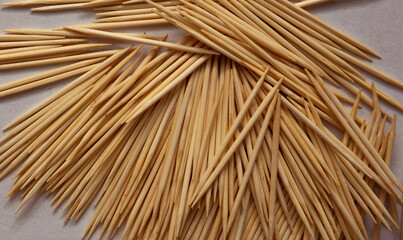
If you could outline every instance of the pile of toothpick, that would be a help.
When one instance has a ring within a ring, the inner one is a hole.
[[[95,206],[95,210],[82,237],[89,238],[100,228],[100,237],[111,239],[122,228],[121,237],[125,239],[359,239],[378,238],[381,225],[398,235],[399,224],[397,205],[402,204],[403,187],[390,168],[396,132],[397,117],[387,113],[380,105],[387,104],[402,112],[403,106],[366,80],[361,71],[366,72],[397,88],[402,88],[403,84],[372,66],[370,61],[379,55],[363,44],[316,17],[303,9],[327,0],[288,1],[282,0],[27,0],[3,4],[8,7],[33,6],[32,11],[62,11],[87,8],[96,11],[99,18],[92,23],[52,29],[9,29],[0,38],[0,71],[65,63],[65,65],[0,85],[0,98],[70,78],[67,85],[8,125],[0,144],[0,179],[14,172],[14,185],[7,197],[22,195],[22,201],[17,211],[38,194],[49,194],[55,209],[64,206],[67,221],[80,218],[89,207]],[[188,34],[176,43],[166,41],[167,36],[155,36],[135,32],[136,27],[174,25]],[[376,223],[374,229],[366,229],[363,222],[366,215]],[[370,119],[364,119],[359,112],[364,105],[371,109]],[[116,41],[128,43],[126,48],[115,48]],[[144,45],[153,46],[146,51]]]

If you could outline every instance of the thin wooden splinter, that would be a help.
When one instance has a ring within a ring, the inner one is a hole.
[[[204,49],[186,46],[178,44],[161,41],[158,41],[150,39],[141,38],[114,33],[103,31],[98,30],[81,28],[65,27],[65,29],[82,33],[94,36],[109,38],[126,41],[136,42],[140,43],[147,44],[179,50],[188,52],[204,54],[211,54],[216,55],[217,53],[213,51]]]
[[[76,51],[89,50],[87,49],[102,47],[106,46],[110,46],[112,44],[75,44],[77,45],[69,46],[65,46],[54,48],[51,51],[46,49],[35,50],[24,52],[17,53],[13,54],[6,54],[0,55],[0,62],[7,62],[19,60],[29,58],[38,57],[49,56],[64,53],[68,53]]]
[[[261,104],[254,114],[251,119],[242,131],[231,147],[226,153],[219,163],[218,162],[220,155],[216,154],[214,157],[213,163],[205,172],[203,176],[200,180],[198,187],[195,192],[192,198],[192,205],[193,207],[196,203],[203,195],[211,185],[225,166],[228,161],[229,161],[231,156],[235,151],[244,138],[245,138],[249,131],[253,126],[255,122],[268,104],[270,103],[274,96],[275,92],[281,85],[284,79],[281,79],[273,88],[267,95],[265,99]]]
[[[11,35],[0,35],[0,42],[5,41],[24,41],[31,40],[29,41],[36,40],[49,40],[62,39],[65,37],[59,36],[55,36],[37,35],[13,35],[9,34]]]
[[[236,215],[248,183],[253,169],[255,166],[255,162],[256,160],[265,136],[266,131],[268,130],[268,126],[272,116],[273,116],[274,110],[276,105],[276,101],[280,102],[277,97],[278,91],[275,97],[270,104],[265,115],[265,117],[261,126],[261,129],[256,140],[252,154],[250,158],[241,183],[235,200],[233,208],[231,210],[231,214],[229,220],[229,226],[231,226],[234,220]],[[266,237],[270,237],[268,228],[265,232]]]
[[[4,91],[24,85],[30,83],[46,78],[50,77],[73,70],[87,66],[88,66],[97,62],[101,61],[103,58],[97,58],[95,59],[87,60],[62,67],[52,70],[37,74],[8,83],[7,83],[0,85],[0,92]]]

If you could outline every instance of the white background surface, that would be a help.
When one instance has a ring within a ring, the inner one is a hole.
[[[389,74],[402,82],[403,74],[403,0],[342,0],[338,2],[325,4],[308,9],[324,20],[364,43],[382,56],[383,60],[375,60],[373,65],[379,69]],[[27,204],[17,215],[13,213],[20,201],[19,197],[4,199],[12,185],[11,175],[0,181],[0,240],[42,239],[47,240],[80,239],[84,229],[91,215],[92,208],[84,214],[79,222],[63,225],[64,216],[61,210],[54,213],[50,205],[50,200],[43,195]],[[2,8],[0,12],[0,30],[22,28],[36,28],[47,29],[76,24],[89,23],[94,17],[91,11],[77,11],[37,14],[31,14],[28,8]],[[18,116],[64,85],[67,82],[61,82],[32,91],[0,99],[0,128],[4,127]],[[401,158],[403,154],[403,116],[402,112],[397,112],[398,120],[398,127],[392,164],[392,170],[403,183],[403,162]],[[0,71],[0,84],[14,80],[56,67],[31,68],[26,70]],[[376,86],[384,91],[403,105],[403,91],[384,83],[373,77],[369,77],[368,81],[375,81]],[[169,40],[173,41],[183,34],[173,28],[158,28],[153,27],[145,29],[135,29],[131,31],[139,33],[144,32],[159,35],[169,32]],[[398,237],[382,229],[380,240],[399,239]],[[384,103],[383,107],[391,114],[397,111]],[[97,233],[93,238],[97,238]]]

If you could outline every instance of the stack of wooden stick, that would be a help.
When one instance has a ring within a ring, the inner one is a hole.
[[[301,8],[324,1],[308,0],[295,3],[284,0],[166,0],[162,1],[140,0],[123,1],[119,0],[29,0],[4,4],[8,6],[46,5],[31,10],[46,11],[93,8],[101,18],[92,23],[50,30],[30,29],[10,29],[0,36],[0,71],[69,62],[68,65],[0,85],[0,97],[74,77],[70,83],[7,126],[8,131],[0,141],[0,179],[16,169],[14,186],[7,197],[22,193],[23,200],[17,211],[34,196],[45,192],[52,196],[55,210],[65,203],[66,221],[77,219],[94,203],[96,208],[83,236],[90,238],[96,229],[101,228],[101,237],[113,238],[119,228],[123,228],[122,238],[130,239],[369,239],[363,218],[368,215],[377,225],[371,233],[376,240],[382,224],[391,231],[398,226],[397,204],[402,204],[403,186],[389,169],[396,132],[397,115],[391,116],[382,109],[380,100],[402,111],[403,106],[368,82],[358,68],[399,88],[403,87],[400,82],[367,63],[379,54]],[[189,34],[174,44],[167,41],[165,36],[109,31],[115,28],[124,28],[172,23]],[[110,40],[142,44],[121,49],[111,49]],[[361,107],[369,107],[372,112],[369,119],[363,119],[358,112]],[[153,45],[152,49],[144,51],[143,45]],[[86,43],[95,39],[103,43]],[[350,98],[346,91],[352,93],[356,98]]]

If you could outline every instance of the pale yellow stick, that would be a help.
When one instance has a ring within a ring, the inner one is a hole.
[[[162,196],[171,166],[173,164],[176,148],[179,141],[179,137],[181,132],[183,122],[185,117],[186,111],[191,95],[192,86],[195,85],[196,81],[191,81],[187,86],[184,95],[182,104],[180,105],[175,118],[175,123],[172,129],[172,133],[168,150],[166,154],[166,158],[162,167],[162,171],[158,185],[158,188],[156,194],[156,203],[153,208],[155,213],[161,205],[162,205],[160,201]]]
[[[28,41],[8,42],[0,42],[0,48],[6,48],[23,47],[34,46],[53,45],[64,45],[82,43],[88,41],[85,39],[61,39],[59,40],[50,40],[32,41]]]
[[[37,156],[44,154],[47,154],[43,152],[52,144],[53,144],[62,133],[75,119],[78,115],[78,113],[77,112],[76,116],[72,117],[61,126],[57,127],[57,131],[52,131],[52,128],[47,128],[44,132],[40,133],[46,135],[46,131],[51,133],[51,138],[48,133],[48,135],[47,140],[41,142],[41,146],[37,149],[36,150],[34,154],[29,156],[28,159],[25,159],[24,154],[20,155],[19,157],[15,159],[18,164],[18,159],[24,160],[24,164],[19,168],[18,172],[16,172],[14,176],[16,176],[20,174],[18,173],[24,172],[25,166],[31,165],[33,159],[37,159],[36,155]],[[66,99],[70,97],[68,95],[67,97],[60,99],[59,103],[62,102],[62,104],[66,104],[67,100]],[[38,138],[36,138],[33,143],[29,146],[26,148],[31,148],[38,140]],[[65,121],[61,118],[54,123],[58,122],[62,122]],[[30,121],[31,123],[34,121]],[[25,125],[29,125],[31,124],[27,124]],[[55,129],[54,127],[53,130]]]
[[[39,57],[48,56],[64,53],[68,53],[76,51],[89,50],[87,49],[102,47],[106,46],[110,46],[112,44],[75,44],[77,45],[57,47],[51,50],[51,51],[47,49],[37,50],[13,54],[6,54],[0,55],[0,62],[7,62],[19,60],[27,58]]]
[[[317,82],[314,78],[312,82],[317,86],[314,87],[320,86],[327,96],[329,102],[332,101],[337,110],[334,107],[333,111],[336,115],[342,122],[346,129],[346,130],[351,129],[350,135],[359,146],[365,157],[370,161],[371,165],[375,166],[379,166],[381,168],[375,168],[376,172],[386,181],[385,183],[389,182],[394,184],[401,191],[403,191],[403,187],[393,174],[386,164],[379,155],[379,154],[364,135],[357,125],[348,115],[341,103],[336,100],[334,94],[328,90],[327,86],[319,76],[316,76]],[[325,95],[321,93],[322,97],[326,99]],[[342,120],[343,117],[346,120]],[[348,123],[349,127],[346,127]]]
[[[294,4],[299,7],[304,8],[312,6],[323,3],[330,1],[336,1],[334,0],[304,0],[304,1],[297,3]]]
[[[128,0],[130,1],[126,1],[122,4],[124,5],[137,4],[145,2],[144,0]],[[153,0],[156,2],[158,2],[158,0]]]
[[[76,63],[75,63],[55,69],[37,74],[7,83],[0,85],[0,92],[26,84],[57,75],[62,73],[91,65],[104,59],[105,58],[98,58],[96,59],[87,60]]]
[[[355,46],[360,49],[372,55],[380,58],[380,56],[369,48],[352,37],[340,31],[334,27],[319,18],[303,9],[295,6],[295,5],[291,3],[287,0],[279,0],[282,4],[287,6],[313,22],[325,28],[331,32],[335,35],[341,38]]]
[[[294,57],[294,56],[289,54],[289,51],[277,42],[271,39],[266,39],[266,47],[275,53],[289,60],[294,62],[297,61]],[[227,37],[223,35],[212,28],[203,23],[199,20],[195,18],[191,18],[195,23],[202,24],[204,28],[209,27],[208,29],[202,29],[202,31],[206,31],[214,35],[218,34],[219,33],[221,38],[225,38]],[[219,14],[223,17],[230,21],[233,21],[233,16],[222,13],[217,9],[213,8],[216,6],[212,6],[208,9],[214,12],[214,14]],[[152,4],[160,10],[168,14],[173,17],[175,17],[175,12],[169,10],[154,3]],[[248,30],[252,30],[249,25],[242,21],[238,21],[234,24],[242,24],[245,26],[249,27]],[[150,4],[153,2],[149,2]],[[215,2],[211,2],[212,4]]]
[[[95,14],[97,16],[110,16],[108,17],[117,16],[122,16],[139,14],[152,13],[153,13],[156,8],[150,7],[146,8],[144,8],[128,10],[120,10],[105,12],[103,12]],[[178,7],[176,6],[171,6],[166,8],[170,9],[175,9]]]
[[[344,79],[337,75],[334,75],[335,79],[344,87],[350,92],[357,96],[358,93],[358,89],[353,85]],[[401,105],[390,97],[378,89],[376,89],[378,96],[393,106],[399,109],[403,110],[403,106]],[[371,89],[371,85],[370,83],[359,78],[353,78],[356,82],[367,89]],[[366,94],[362,93],[361,94],[362,101],[372,108],[373,105],[373,101]],[[386,115],[388,114],[382,109],[381,112]],[[391,119],[390,115],[387,117]]]
[[[70,27],[77,28],[99,29],[106,29],[123,28],[136,27],[149,26],[167,24],[168,22],[167,20],[163,19],[150,19],[152,20],[147,20],[129,21],[125,22],[107,23],[103,23],[83,24],[70,26]],[[55,30],[59,30],[61,29],[57,29]]]
[[[132,36],[126,36],[121,34],[108,32],[104,31],[89,29],[79,28],[65,27],[65,29],[82,33],[94,36],[103,37],[120,40],[134,42],[169,48],[170,49],[174,49],[189,52],[204,54],[212,54],[216,55],[217,53],[214,51],[198,48],[188,46],[184,45],[166,42],[162,41],[158,41],[150,39],[140,38]]]
[[[67,109],[76,103],[85,93],[89,91],[89,89],[85,90],[87,91],[84,91],[73,98],[61,108],[59,109],[58,110],[59,113],[62,113]],[[41,128],[42,128],[48,125],[46,124],[49,123],[53,122],[58,115],[53,114],[52,117],[47,118],[46,121],[43,122]],[[30,138],[29,136],[32,135],[32,136],[36,136],[36,133],[41,130],[39,129],[38,128],[33,131],[30,131],[29,134],[25,135],[24,134],[24,139],[26,140]]]
[[[326,37],[333,41],[335,43],[345,48],[351,52],[356,54],[368,60],[368,61],[372,61],[372,58],[356,47],[331,33],[322,27],[320,25],[316,24],[293,10],[293,9],[286,6],[278,2],[273,2],[273,1],[269,3],[272,4],[297,20],[311,28]]]
[[[55,36],[70,37],[83,37],[84,35],[67,31],[61,30],[54,30],[36,29],[7,29],[3,32],[15,34],[19,34],[23,35],[25,34],[32,35],[30,34],[43,35]]]
[[[351,163],[356,167],[367,174],[368,175],[368,171],[363,168],[367,168],[367,166],[363,164],[361,160],[348,148],[337,139],[333,134],[327,133],[329,131],[323,131],[303,114],[294,106],[289,102],[286,98],[282,97],[282,101],[292,113],[294,113],[296,117],[302,121],[309,127],[319,136],[324,140]]]
[[[105,6],[101,7],[97,7],[93,8],[93,11],[111,11],[128,10],[141,9],[145,8],[149,8],[151,6],[144,4],[138,4],[129,6],[121,4],[115,4],[117,5]]]
[[[80,128],[80,130],[75,134],[75,138],[71,141],[77,141],[80,136],[84,136],[80,139],[79,143],[74,151],[70,153],[69,157],[65,161],[69,163],[75,158],[80,151],[86,144],[90,138],[85,136],[92,136],[90,135],[95,133],[91,131],[91,127],[94,126],[99,119],[108,109],[101,109],[94,114],[93,113],[92,119],[87,119],[87,122],[81,122],[84,124]],[[117,64],[106,74],[104,78],[98,81],[94,86],[94,91],[100,91],[112,81],[116,79],[114,77],[138,52],[141,48],[138,48],[133,51],[125,58],[123,59]],[[59,170],[61,171],[62,168],[59,168]],[[96,92],[93,93],[96,94]]]
[[[225,164],[232,158],[230,158],[244,138],[245,138],[249,131],[251,129],[258,118],[263,111],[268,105],[271,101],[274,96],[275,92],[281,85],[284,79],[281,79],[266,96],[264,100],[248,122],[245,128],[243,128],[241,133],[234,142],[233,144],[218,164],[219,157],[215,154],[213,162],[204,173],[192,198],[192,206],[194,206],[197,202],[209,188],[223,168],[227,165]]]
[[[121,78],[123,74],[120,75],[118,80],[117,80],[111,88],[111,90],[103,94],[97,101],[94,105],[94,107],[96,107],[107,99],[120,99],[128,89],[130,89],[132,85],[136,82],[137,78],[144,72],[146,72],[147,66],[153,58],[155,61],[155,58],[154,58],[157,53],[159,49],[158,47],[155,47],[144,59],[141,63],[131,75],[132,76],[128,76],[128,75],[131,71],[132,70],[127,70],[130,71],[126,73],[126,77],[122,78]],[[139,57],[138,60],[133,61],[133,62],[127,69],[132,68],[130,69],[134,69],[135,65],[140,61]],[[129,85],[128,82],[132,82]],[[158,56],[161,57],[162,54]]]
[[[151,61],[150,61],[149,57],[145,59],[140,66],[130,77],[125,80],[118,86],[120,89],[118,94],[113,97],[120,100],[107,114],[109,114],[117,109],[124,104],[128,104],[132,105],[137,101],[139,97],[145,96],[142,102],[149,100],[153,95],[143,95],[154,87],[153,94],[162,90],[169,83],[189,67],[198,57],[190,53],[176,52],[169,58],[168,58],[172,51],[166,51]],[[133,91],[129,92],[127,92],[138,80],[145,73],[151,69],[153,69],[153,71],[135,87]],[[193,44],[196,42],[193,38],[189,44]],[[155,87],[157,83],[162,83],[156,89]],[[179,62],[179,58],[184,58],[185,60]],[[180,42],[184,43],[185,38],[180,41]],[[143,103],[137,103],[138,107]],[[129,93],[125,94],[125,92]]]
[[[36,35],[0,35],[0,41],[18,41],[43,40],[49,40],[62,39],[65,37],[58,36],[54,36]]]
[[[258,176],[260,174],[262,178],[267,172],[263,173],[261,169],[267,169],[267,166],[260,166],[262,165],[266,165],[266,161],[263,161],[262,156],[261,150],[258,156],[259,161],[256,162],[257,166],[253,168],[251,178],[252,176],[250,188],[252,192],[258,212],[259,217],[263,227],[265,228],[266,236],[268,231],[267,226],[268,213],[267,209],[268,209],[264,196],[268,196],[269,192],[268,186],[265,182],[261,182]],[[255,76],[246,75],[246,71],[243,69],[241,77],[244,82],[245,86],[241,91],[239,84],[240,78],[235,82],[239,82],[236,87],[236,92],[244,92],[245,97],[243,97],[236,93],[237,103],[242,110],[243,103],[243,99],[250,94],[247,93],[252,91],[248,84],[249,81],[256,82]],[[241,148],[246,148],[248,155],[253,156],[253,144],[256,143],[257,134],[258,134],[260,125],[264,122],[259,116],[258,120],[259,122],[255,124],[254,128],[252,128],[244,141],[246,141],[244,146],[241,146]],[[242,125],[245,126],[247,125],[250,118],[250,115],[258,109],[258,105],[256,101],[253,101],[252,105],[249,110],[249,112],[244,120]],[[242,161],[245,166],[246,167],[250,162],[242,152]],[[263,99],[266,97],[263,90],[258,92],[261,94]],[[267,145],[263,144],[261,148],[264,152]],[[233,206],[231,212],[236,213]],[[235,142],[238,137],[236,132]],[[233,205],[235,207],[235,201]],[[234,226],[232,223],[232,229]],[[233,140],[230,144],[232,145]],[[268,131],[266,131],[266,135]]]
[[[120,4],[121,2],[121,0],[93,0],[95,1],[88,2],[83,5],[86,7],[95,7],[109,5],[113,5],[111,4],[116,3]]]
[[[259,63],[252,60],[252,65],[250,62],[250,56],[256,56],[250,53],[243,53],[238,51],[239,45],[235,46],[231,45],[229,46],[233,49],[230,49],[236,51],[240,54],[242,54],[242,57],[249,60],[239,61],[238,59],[234,59],[234,60],[246,66],[259,74],[262,74],[261,66],[256,67],[256,65],[260,65]],[[287,84],[290,84],[294,91],[303,91],[304,95],[311,95],[306,93],[304,89],[299,86],[297,88],[295,82],[296,80],[298,82],[297,78],[294,78],[295,81],[290,81],[288,79]],[[213,43],[223,40],[218,37],[202,29],[201,31],[206,34],[209,34],[210,37],[215,39],[215,41],[210,41],[207,45],[213,44],[215,50],[217,45]],[[178,21],[171,19],[165,15],[164,16],[178,26],[183,27],[189,32],[193,31],[186,27]],[[282,85],[281,90],[289,96],[291,97],[295,94],[288,89]],[[282,75],[273,68],[271,71],[277,78],[281,78]],[[170,12],[167,10],[158,5],[154,5],[164,12]],[[323,103],[316,99],[314,104],[323,105]],[[209,28],[210,31],[216,32],[213,28]],[[177,17],[175,13],[169,13],[176,17]],[[263,60],[259,59],[258,61],[262,63]],[[224,55],[231,56],[226,53],[224,52]],[[221,44],[227,45],[229,44],[222,43]],[[202,28],[206,27],[204,24]],[[275,84],[272,80],[271,83]],[[183,19],[179,20],[183,22]],[[322,108],[326,108],[324,105]],[[232,42],[226,42],[229,43],[234,43]],[[200,39],[197,35],[196,37]]]
[[[120,187],[119,185],[115,187],[114,188],[115,193],[116,195],[116,190],[119,191],[119,189],[122,189],[122,184],[124,184],[124,181],[120,180],[121,182]],[[132,132],[128,130],[128,126],[127,124],[120,132],[127,132],[125,133],[126,135],[128,131],[129,133]],[[144,134],[144,135],[140,133],[139,138],[145,139],[145,135],[147,135],[148,130],[145,130]],[[130,167],[128,167],[125,171],[129,173],[131,173],[130,169],[132,168]],[[112,195],[111,198],[106,201],[114,201],[114,197]],[[141,143],[136,144],[135,142],[134,146],[138,145],[140,145],[135,148],[140,148],[138,147],[142,145]],[[144,128],[148,128],[148,129],[153,125],[151,124],[147,124],[149,125]],[[113,148],[114,146],[114,144],[112,144],[107,147],[109,148]],[[106,156],[106,153],[110,150],[107,150],[101,155]],[[143,125],[139,125],[137,130],[142,129],[144,129],[140,127]],[[100,164],[100,161],[97,161],[94,166]],[[150,119],[150,121],[154,122],[156,120],[154,119]],[[114,138],[117,139],[112,141],[119,141],[119,138]],[[154,114],[154,117],[160,115],[158,114]],[[119,171],[123,170],[125,168],[121,168]],[[148,119],[144,118],[146,119],[143,119],[143,122]],[[116,136],[122,135],[120,133]],[[101,157],[102,160],[105,157]],[[129,127],[132,128],[130,125]],[[131,143],[130,146],[132,145]]]
[[[226,146],[230,139],[238,128],[246,113],[247,113],[250,106],[255,98],[256,94],[261,90],[261,86],[265,77],[268,72],[268,70],[266,70],[266,71],[259,80],[250,94],[242,107],[239,112],[229,131],[227,133],[224,140],[221,145],[221,146],[215,153],[216,156],[214,157],[213,161],[221,156],[226,148]]]
[[[13,48],[5,50],[0,50],[0,58],[1,56],[2,55],[12,54],[16,54],[18,53],[31,51],[35,50],[48,49],[60,47],[63,45],[46,45],[44,46],[34,46],[17,48]]]
[[[273,111],[276,105],[276,101],[280,102],[276,96],[270,104],[268,108],[256,141],[253,150],[252,154],[250,158],[241,183],[232,209],[229,220],[228,225],[230,227],[235,219],[235,215],[237,214],[241,201],[242,200],[253,169],[255,166],[255,162],[259,153],[267,130],[268,130],[268,126],[274,111]],[[265,234],[269,239],[269,229],[265,230]],[[278,91],[276,95],[277,97]]]
[[[191,65],[191,66],[175,79],[171,82],[161,91],[154,96],[152,98],[139,108],[134,109],[127,120],[125,122],[127,123],[131,121],[136,118],[159,100],[166,94],[174,88],[185,79],[186,79],[188,75],[196,69],[208,59],[210,57],[207,55],[203,55]]]
[[[2,151],[10,151],[14,148],[19,147],[18,141],[21,141],[21,138],[25,138],[33,132],[39,132],[47,126],[42,122],[47,122],[51,118],[58,117],[53,114],[65,105],[60,104],[60,99],[56,99],[55,101],[51,101],[49,105],[42,106],[42,104],[36,106],[26,113],[22,115],[19,119],[31,117],[33,118],[29,118],[27,122],[24,122],[6,134],[0,141],[1,142],[8,141],[0,150]],[[87,85],[83,87],[75,89],[68,93],[73,96],[80,92],[92,88]],[[97,80],[105,71],[105,70],[98,73]],[[73,110],[79,107],[75,106],[74,105]],[[41,136],[37,136],[35,137],[41,139]],[[50,99],[45,99],[44,103]],[[30,149],[27,151],[31,151],[34,149]],[[70,108],[69,111],[73,111]],[[3,156],[7,154],[4,153]],[[66,102],[66,99],[63,100]],[[73,93],[76,92],[76,94]]]
[[[307,64],[305,60],[304,60],[297,56],[298,52],[293,47],[289,48],[290,44],[280,37],[278,34],[268,27],[265,19],[261,20],[261,16],[257,16],[248,9],[243,5],[237,2],[234,2],[234,6],[235,5],[241,9],[242,13],[238,12],[237,14],[243,15],[244,11],[246,16],[242,17],[243,21],[237,20],[237,18],[230,13],[223,15],[230,22],[236,27],[231,27],[237,31],[241,31],[247,36],[255,42],[254,45],[258,44],[262,46],[266,49],[278,54],[280,56],[303,67],[310,69],[314,68],[309,60]],[[271,47],[266,44],[268,38],[272,40],[270,42],[274,43],[273,47]],[[276,50],[281,46],[282,51]],[[269,59],[268,62],[272,62]],[[249,47],[256,48],[251,46]]]
[[[324,57],[326,62],[330,63],[329,67],[332,66],[336,67],[336,65],[349,70],[359,76],[361,74],[358,72],[343,60],[333,53],[328,50],[320,44],[318,44],[316,39],[312,38],[294,25],[284,20],[269,10],[270,5],[267,6],[268,8],[263,7],[260,5],[259,9],[267,16],[269,20],[274,21],[273,24],[278,24],[278,27],[283,28],[292,33],[292,36],[295,38],[296,37],[303,41],[308,47],[316,51],[319,55],[318,59],[320,60]],[[258,8],[259,4],[253,4]],[[342,74],[344,72],[338,71]]]
[[[96,52],[92,53],[88,53],[70,56],[60,57],[53,58],[49,59],[33,60],[25,62],[12,63],[8,64],[0,64],[0,70],[6,70],[20,68],[24,68],[29,67],[46,65],[60,63],[65,62],[78,61],[82,60],[89,59],[108,57],[118,52],[120,50],[108,50],[106,51]]]
[[[318,90],[322,97],[328,104],[328,105],[332,110],[339,121],[344,127],[345,131],[347,131],[351,137],[357,145],[365,157],[370,161],[372,166],[380,166],[379,165],[376,155],[371,153],[371,149],[368,145],[369,140],[364,136],[361,130],[355,131],[353,127],[355,123],[354,120],[349,117],[346,111],[337,100],[335,100],[333,95],[329,91],[326,86],[321,79],[316,76],[318,80],[315,80],[309,75],[312,79],[313,83]],[[387,171],[383,171],[383,169],[378,167],[374,167],[376,172],[381,176],[379,179],[382,178],[381,183],[385,185],[389,192],[394,192],[397,196],[397,193],[391,181],[387,175],[392,175]],[[370,177],[378,179],[378,175],[372,176]],[[358,158],[360,157],[354,154],[353,158]],[[367,168],[367,164],[364,164],[363,167]],[[359,161],[360,164],[364,162]],[[315,82],[318,81],[319,83]]]
[[[6,96],[25,91],[34,88],[58,81],[77,75],[84,73],[94,68],[100,64],[94,64],[92,65],[73,70],[69,72],[62,73],[62,74],[50,77],[33,82],[20,86],[10,89],[4,91],[0,91],[0,98]]]
[[[176,25],[185,30],[192,35],[197,39],[202,41],[203,42],[207,43],[207,45],[212,46],[212,48],[217,50],[225,55],[229,57],[234,61],[238,63],[239,63],[243,62],[236,56],[230,52],[225,49],[221,47],[216,43],[197,31],[182,23],[166,15],[164,16],[175,25]]]
[[[273,126],[273,141],[272,156],[270,170],[270,182],[269,205],[269,240],[273,239],[276,234],[274,234],[275,229],[275,225],[278,224],[274,216],[275,212],[276,195],[278,186],[277,176],[278,172],[279,150],[279,144],[281,113],[281,101],[279,96],[277,102],[276,111]]]
[[[263,77],[261,77],[250,94],[242,107],[242,109],[240,109],[238,114],[230,129],[228,131],[226,135],[224,140],[222,142],[222,146],[218,149],[220,150],[216,150],[215,154],[220,155],[224,152],[226,145],[232,137],[234,133],[238,130],[238,127],[240,124],[252,103],[255,98],[256,94],[260,91],[261,91],[261,87],[268,72],[268,70],[266,70]]]
[[[393,85],[403,88],[403,84],[397,81],[397,80],[390,76],[385,73],[384,73],[370,65],[340,50],[330,46],[326,46],[329,50],[333,52],[340,57],[360,68],[381,79]]]
[[[68,10],[84,8],[85,7],[85,3],[69,3],[67,4],[53,5],[41,7],[31,8],[31,11],[34,12],[39,12],[56,11]]]
[[[162,91],[170,83],[190,67],[193,63],[201,57],[190,53],[183,54],[181,51],[176,53],[168,59],[167,58],[171,51],[166,51],[150,62],[146,61],[141,64],[142,68],[137,68],[133,75],[121,83],[125,87],[120,87],[119,94],[113,97],[119,102],[107,113],[108,115],[125,104],[132,106],[137,105],[130,110],[133,113],[142,107],[148,101],[158,93]],[[139,81],[139,77],[151,69],[153,69],[150,73],[141,78],[140,82],[132,91],[128,92],[126,91],[133,87],[135,82]],[[128,93],[121,98],[125,92]],[[137,101],[141,98],[141,102]],[[161,64],[164,60],[166,61],[162,64]],[[129,117],[132,114],[128,114]]]
[[[9,7],[16,6],[25,6],[43,4],[52,4],[69,3],[88,2],[93,0],[61,0],[63,1],[57,0],[27,0],[25,1],[18,1],[14,2],[2,3],[3,6],[11,6]]]
[[[119,4],[107,6],[100,7],[96,7],[91,10],[101,12],[120,11],[123,10],[123,11],[130,10],[134,10],[150,8],[151,6],[148,4],[145,3],[143,4],[127,5]],[[178,4],[178,2],[174,3],[170,1],[172,4],[165,5],[168,6],[173,6]]]
[[[399,217],[396,203],[396,199],[393,198],[393,196],[388,195],[389,204],[391,213],[392,216],[395,221],[395,222],[399,222]]]
[[[155,13],[149,13],[145,14],[131,15],[125,16],[121,16],[111,17],[93,20],[93,22],[97,23],[116,22],[132,21],[137,20],[156,19],[160,19],[161,17],[161,16]]]
[[[144,54],[145,53],[141,53],[124,71],[122,71],[118,78],[111,84],[110,89],[97,98],[94,103],[94,108],[98,107],[99,106],[107,100],[111,100],[111,97],[115,97],[117,92],[121,89],[119,85],[119,84],[123,85],[125,84],[121,82],[128,78],[129,74],[131,74],[134,69],[143,56]]]
[[[61,30],[53,30],[33,29],[6,29],[8,30],[3,30],[8,33],[21,34],[21,35],[28,34],[46,35],[53,36],[74,37],[88,37],[87,35],[69,31]],[[119,33],[125,35],[138,37],[154,39],[161,39],[164,37],[159,36],[143,34],[131,33]]]
[[[57,92],[50,97],[39,104],[18,118],[5,128],[9,128],[18,124],[22,122],[55,100],[80,84],[84,81],[100,73],[112,63],[119,59],[128,51],[129,51],[129,48],[128,48],[118,51],[117,51],[109,58],[102,62],[102,64],[94,69],[85,74],[66,86],[58,92]]]
[[[300,21],[294,17],[289,16],[289,15],[284,13],[284,12],[277,8],[273,8],[269,7],[270,9],[282,18],[287,21],[300,28],[311,35],[315,39],[319,40],[319,41],[337,48],[341,48],[328,38],[322,35],[315,31],[311,28],[307,26]],[[271,6],[270,4],[267,5]]]
[[[385,162],[390,168],[390,163],[392,155],[394,145],[396,129],[396,116],[395,114],[392,123],[391,130],[389,135],[387,135],[387,146],[384,158],[385,158]],[[380,223],[377,223],[374,228],[373,235],[373,240],[378,240],[379,238],[380,229],[381,225]],[[384,203],[386,198],[386,193],[382,188],[379,195],[379,199]]]
[[[238,37],[234,33],[224,26],[223,22],[218,18],[216,16],[212,16],[210,13],[206,13],[203,9],[195,7],[195,6],[190,4],[186,2],[183,2],[187,4],[185,4],[188,8],[183,7],[179,7],[180,10],[179,13],[186,12],[192,15],[198,19],[204,22],[213,27],[217,30],[225,34],[234,38]],[[158,12],[158,9],[154,11]]]
[[[139,2],[136,4],[124,4],[110,6],[102,7],[100,7],[93,10],[100,11],[109,11],[125,9],[139,9],[148,8],[151,6],[148,4],[144,2],[146,1],[141,0],[141,2]],[[175,6],[179,4],[179,1],[175,0],[164,0],[166,1],[154,0],[162,5],[167,6]]]
[[[50,104],[40,110],[21,123],[8,133],[7,134],[11,133],[11,136],[17,136],[14,134],[24,134],[23,131],[32,127],[31,125],[35,125],[36,123],[35,122],[39,119],[45,114],[52,110],[53,109],[57,109],[55,108],[60,107],[60,103],[65,101],[69,98],[69,94],[65,94],[68,96],[63,96],[54,101]],[[24,169],[25,171],[25,166],[29,164],[27,159],[27,161],[25,161],[24,165],[20,167],[20,169],[16,172],[15,176],[19,175]],[[74,90],[70,92],[71,96],[80,92],[80,89],[74,89],[77,91],[74,91]]]

